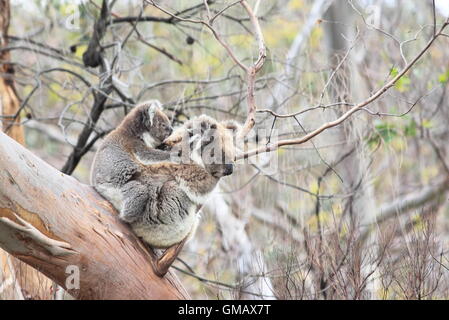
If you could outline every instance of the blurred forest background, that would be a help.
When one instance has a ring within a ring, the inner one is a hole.
[[[447,142],[449,138],[449,37],[442,33],[420,60],[385,93],[341,123],[303,144],[284,147],[248,163],[241,162],[233,175],[224,179],[203,210],[201,223],[195,238],[187,245],[174,265],[182,282],[193,298],[220,299],[449,299],[449,159]],[[25,146],[53,166],[88,185],[91,162],[102,137],[115,127],[135,104],[151,99],[159,99],[175,125],[202,113],[221,119],[246,120],[246,76],[204,25],[174,19],[149,3],[137,0],[113,1],[100,39],[105,63],[97,67],[87,67],[83,55],[92,43],[94,25],[100,16],[102,1],[12,0],[8,45],[0,50],[9,52],[20,110],[14,117],[3,115],[3,129],[20,124],[25,128]],[[249,2],[257,11],[267,50],[267,60],[256,78],[257,129],[264,129],[277,140],[299,137],[342,115],[355,104],[365,100],[397,74],[420,52],[449,16],[449,1],[361,0],[263,0]],[[213,25],[241,62],[249,65],[257,56],[257,45],[249,20],[242,7],[230,1],[208,1],[210,14],[220,13]],[[26,291],[26,279],[3,253],[0,277],[0,298],[62,298],[53,291],[36,296]],[[161,0],[156,4],[185,19],[204,19],[209,13],[203,1]]]

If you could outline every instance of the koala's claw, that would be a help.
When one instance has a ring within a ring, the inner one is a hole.
[[[168,272],[169,268],[173,263],[177,257],[184,245],[187,240],[187,237],[179,243],[173,245],[167,249],[166,250],[162,255],[162,256],[158,258],[156,262],[153,263],[153,270],[156,275],[160,277],[164,277],[167,272]]]

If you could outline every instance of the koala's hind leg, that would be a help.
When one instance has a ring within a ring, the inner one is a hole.
[[[173,263],[179,254],[182,249],[184,245],[187,241],[189,237],[185,237],[181,242],[174,245],[165,250],[161,257],[158,258],[156,262],[153,263],[153,269],[156,275],[160,277],[162,277],[168,272],[169,268]]]
[[[156,275],[163,277],[167,273],[169,268],[173,263],[181,251],[186,242],[187,242],[194,236],[200,217],[197,213],[197,218],[194,226],[191,231],[181,242],[174,245],[165,250],[163,253],[153,265],[153,269]]]
[[[137,181],[131,181],[122,186],[121,190],[123,197],[123,205],[120,211],[120,217],[124,222],[132,223],[136,221],[144,214],[149,198],[148,186],[146,186]]]

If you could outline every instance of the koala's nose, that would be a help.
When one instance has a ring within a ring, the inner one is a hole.
[[[231,175],[233,172],[233,166],[234,168],[233,164],[226,164],[225,166],[224,175]]]
[[[173,132],[173,128],[171,127],[170,126],[167,130],[167,136],[170,136]]]

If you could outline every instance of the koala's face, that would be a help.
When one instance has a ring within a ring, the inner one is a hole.
[[[201,136],[201,156],[205,169],[212,175],[217,178],[220,178],[232,174],[234,169],[234,159],[235,155],[234,138],[232,131],[228,130],[224,125],[220,123],[207,125]]]
[[[159,109],[154,110],[148,109],[148,116],[145,120],[145,125],[151,136],[151,137],[159,142],[161,142],[169,136],[170,136],[173,130],[169,119],[166,114]]]
[[[235,137],[241,126],[235,122],[229,121],[219,122],[212,118],[205,115],[202,115],[188,121],[181,127],[177,128],[173,134],[163,142],[164,144],[172,150],[174,154],[182,158],[174,162],[180,161],[182,163],[195,163],[205,168],[213,177],[220,178],[232,174],[234,169],[235,147]]]

